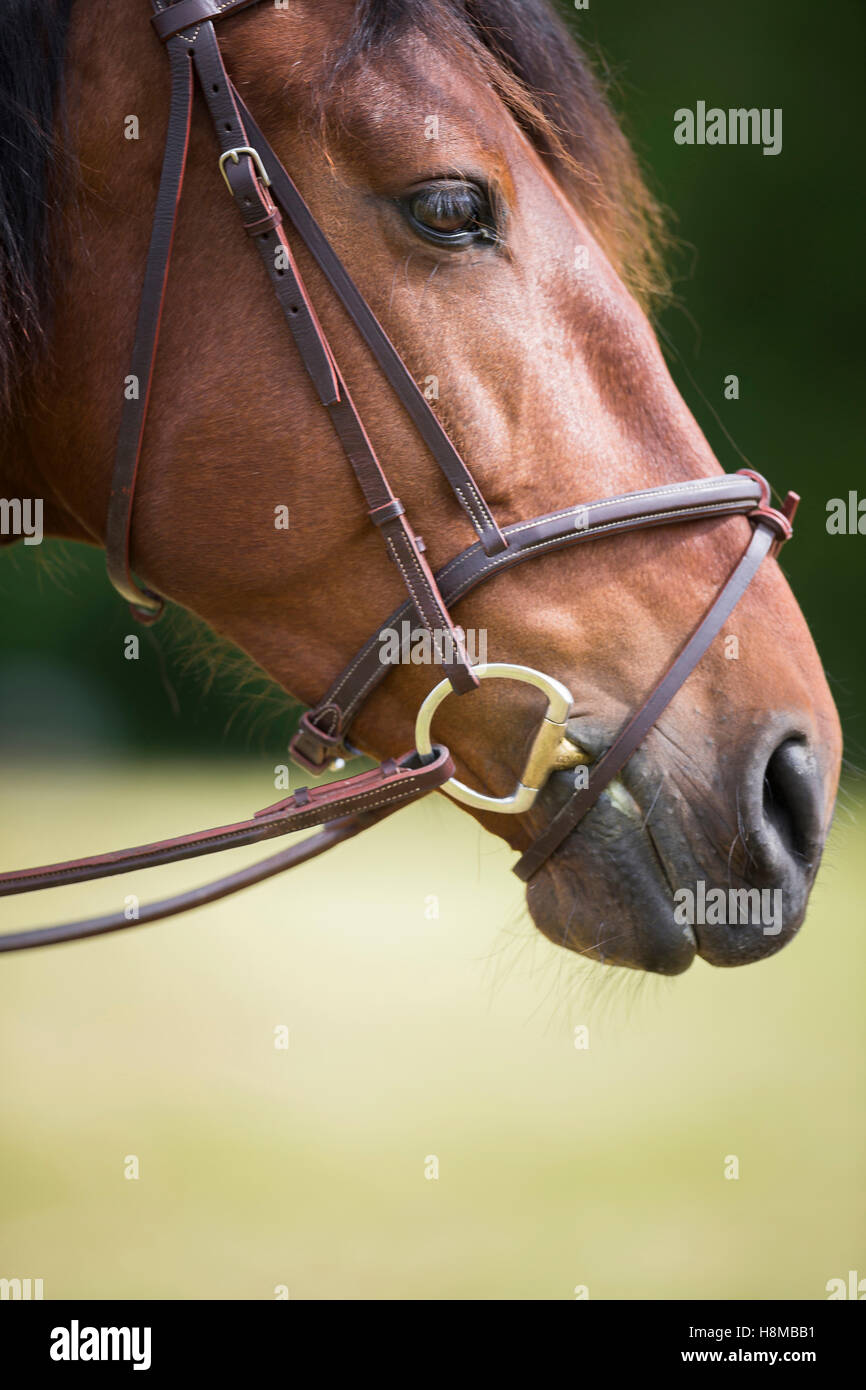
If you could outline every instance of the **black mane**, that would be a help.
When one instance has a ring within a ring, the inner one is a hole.
[[[2,0],[0,7],[0,413],[9,406],[22,354],[38,340],[48,280],[45,250],[46,181],[55,156],[54,130],[60,90],[71,0]]]

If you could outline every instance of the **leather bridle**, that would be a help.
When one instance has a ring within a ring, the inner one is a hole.
[[[131,921],[124,913],[0,936],[0,952],[89,937],[162,919],[230,894],[307,861],[438,787],[468,804],[516,815],[529,807],[551,771],[589,763],[586,753],[567,738],[566,721],[572,700],[569,690],[543,673],[510,664],[473,668],[449,607],[484,581],[507,568],[598,537],[682,522],[746,515],[754,526],[750,543],[698,626],[645,700],[514,867],[527,881],[568,837],[623,767],[700,660],[766,558],[790,538],[798,496],[789,492],[780,511],[771,506],[767,481],[750,470],[658,487],[572,507],[500,529],[473,477],[230,80],[223,61],[213,24],[259,0],[153,0],[153,27],[169,53],[172,105],[129,374],[139,383],[134,398],[124,400],[106,527],[107,574],[140,621],[150,623],[161,615],[164,599],[134,578],[130,554],[133,507],[176,217],[186,163],[195,74],[215,127],[219,170],[268,275],[305,367],[358,482],[370,516],[407,588],[408,597],[351,660],[316,706],[305,714],[290,745],[292,758],[317,776],[356,752],[348,741],[351,725],[365,701],[392,668],[380,640],[382,629],[427,630],[447,677],[425,700],[416,725],[416,750],[342,781],[304,788],[242,822],[109,854],[0,874],[0,896],[91,880],[245,845],[317,825],[325,829],[264,861],[187,893],[138,908]],[[302,280],[285,229],[287,223],[312,254],[422,438],[478,536],[476,543],[447,563],[436,576],[365,430]],[[549,707],[516,790],[509,798],[486,798],[456,782],[448,750],[429,741],[433,711],[449,691],[464,695],[492,676],[521,680],[541,688]]]

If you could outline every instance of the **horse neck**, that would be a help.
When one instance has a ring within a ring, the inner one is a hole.
[[[13,399],[8,420],[0,422],[0,498],[41,503],[42,527],[45,536],[93,543],[98,539],[83,521],[67,507],[59,494],[52,478],[51,452],[44,456],[45,435],[40,442],[40,451],[35,450],[31,434],[32,417],[29,410]],[[2,536],[0,542],[11,543],[19,538]]]

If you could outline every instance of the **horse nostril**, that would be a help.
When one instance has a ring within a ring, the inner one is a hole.
[[[822,784],[813,755],[804,737],[787,737],[773,750],[763,770],[762,825],[757,834],[759,855],[776,866],[781,858],[793,859],[804,871],[811,868],[820,850],[822,838]],[[754,848],[751,838],[748,847]]]

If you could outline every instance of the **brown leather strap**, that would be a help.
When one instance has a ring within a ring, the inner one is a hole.
[[[249,146],[249,138],[234,98],[233,91],[212,25],[204,24],[192,49],[194,66],[211,118],[222,157],[220,164],[223,178],[239,212],[243,224],[261,258],[271,284],[321,403],[328,407],[340,400],[340,390],[334,358],[302,281],[290,247],[281,226],[281,216],[270,196],[254,156],[237,152]]]
[[[159,37],[165,41],[181,31],[204,21],[217,20],[259,2],[259,0],[180,0],[153,15],[151,21]]]
[[[435,577],[448,608],[483,582],[503,570],[539,556],[605,536],[669,524],[750,513],[767,501],[770,492],[763,478],[745,471],[654,488],[567,508],[556,513],[506,527],[507,550],[491,558],[476,544],[447,563]],[[307,770],[324,772],[335,758],[348,755],[345,741],[353,721],[367,698],[392,669],[385,658],[381,634],[385,630],[403,633],[403,623],[409,623],[410,641],[414,641],[410,605],[404,604],[393,612],[352,658],[316,707],[304,715],[289,748],[294,759]]]
[[[109,580],[132,607],[134,617],[147,624],[156,620],[163,611],[164,601],[151,590],[139,584],[131,572],[130,545],[136,481],[143,440],[176,219],[186,163],[192,102],[192,70],[188,52],[180,40],[172,40],[168,45],[171,74],[171,102],[163,163],[141,296],[129,375],[134,379],[126,385],[106,522],[106,561]]]
[[[610,783],[622,770],[699,662],[748,587],[766,557],[791,536],[791,523],[799,498],[789,493],[784,512],[777,512],[764,503],[751,517],[755,527],[750,543],[733,572],[680,652],[635,714],[630,717],[608,749],[589,770],[587,786],[578,788],[514,866],[514,873],[526,882],[574,830]]]
[[[333,824],[293,846],[235,873],[180,894],[139,906],[133,919],[122,912],[46,927],[32,929],[0,936],[0,953],[4,953],[87,938],[149,924],[225,898],[314,858],[400,808],[399,804],[363,816],[349,817]]]
[[[132,359],[138,390],[124,406],[111,492],[106,543],[109,577],[144,622],[161,613],[163,600],[132,577],[130,562],[132,510],[178,203],[183,181],[190,125],[193,58],[222,152],[220,167],[247,231],[256,244],[307,371],[359,481],[371,520],[378,527],[412,597],[387,622],[400,625],[414,609],[428,630],[449,635],[452,657],[443,664],[458,692],[478,685],[446,606],[501,569],[576,542],[639,528],[744,513],[750,515],[756,530],[740,562],[679,655],[591,771],[588,787],[577,790],[515,867],[526,880],[567,837],[627,762],[703,655],[766,557],[788,540],[798,497],[790,492],[781,512],[772,507],[766,480],[751,472],[653,489],[565,510],[499,531],[465,464],[227,77],[211,22],[256,0],[153,0],[155,30],[167,44],[171,64],[172,94],[167,137]],[[122,913],[0,938],[0,952],[94,935],[160,919],[223,896],[305,861],[445,782],[455,771],[447,750],[437,747],[424,764],[415,753],[334,785],[301,789],[250,820],[118,852],[0,875],[0,896],[99,878],[211,853],[325,823],[329,828],[304,843],[227,878],[141,909],[132,923]],[[435,579],[373,448],[320,325],[282,227],[282,208],[329,280],[431,451],[481,540],[450,562]],[[304,722],[293,743],[293,756],[305,765],[322,771],[344,746],[347,727],[366,697],[387,672],[375,634]]]
[[[271,181],[271,193],[293,225],[330,283],[437,463],[476,532],[486,555],[498,554],[507,544],[506,537],[497,524],[472,474],[447,434],[388,336],[330,244],[305,201],[241,98],[235,92],[235,99],[250,138],[261,158]]]
[[[430,758],[423,762],[415,752],[347,780],[317,788],[301,788],[291,796],[242,822],[129,849],[63,863],[0,874],[0,897],[102,878],[209,854],[279,836],[325,822],[328,829],[279,854],[184,894],[139,907],[137,917],[130,922],[123,913],[0,936],[0,953],[97,935],[163,919],[232,894],[312,858],[439,787],[455,773],[448,750],[436,745]]]
[[[438,787],[453,774],[453,764],[446,748],[436,745],[433,757],[423,764],[414,752],[342,781],[311,788],[303,787],[287,798],[241,822],[100,855],[0,874],[0,897],[107,877],[196,857],[280,836],[359,812],[374,810],[393,804],[404,804]]]

